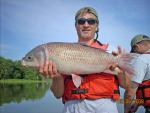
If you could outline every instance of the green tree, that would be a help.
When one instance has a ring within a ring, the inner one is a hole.
[[[42,80],[42,77],[41,77],[39,72],[36,70],[32,68],[22,67],[24,66],[22,66],[20,61],[13,61],[9,59],[6,59],[0,56],[0,79],[23,79],[38,80]]]
[[[0,79],[6,79],[10,78],[11,73],[12,75],[13,65],[13,61],[8,59],[6,59],[2,57],[0,57]]]

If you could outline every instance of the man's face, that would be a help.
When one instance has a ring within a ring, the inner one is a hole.
[[[147,44],[145,43],[143,44],[144,41],[141,42],[136,44],[132,47],[134,53],[137,53],[142,54],[146,52],[147,50]]]
[[[76,23],[76,28],[79,39],[79,41],[88,41],[94,38],[95,34],[95,33],[98,29],[98,24],[96,21],[95,23],[91,21],[94,20],[92,21],[96,20],[96,17],[91,13],[84,13],[83,15],[79,15],[79,16]],[[85,19],[89,20],[89,22],[87,21],[85,21]],[[80,22],[78,21],[81,20]]]

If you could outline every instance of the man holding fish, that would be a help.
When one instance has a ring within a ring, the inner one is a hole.
[[[38,67],[41,73],[45,76],[52,78],[52,82],[51,91],[53,92],[54,96],[58,98],[62,97],[62,100],[64,104],[64,108],[63,113],[118,113],[116,104],[116,100],[120,99],[119,88],[119,84],[116,75],[121,76],[122,72],[118,67],[116,72],[110,71],[110,67],[117,65],[118,66],[125,70],[129,73],[133,73],[129,64],[130,60],[132,59],[132,55],[127,54],[125,55],[120,55],[117,57],[111,54],[106,52],[111,47],[107,44],[103,44],[97,41],[99,28],[99,19],[97,13],[94,8],[88,7],[84,7],[77,12],[75,16],[75,26],[77,31],[78,37],[78,43],[49,43],[39,46],[28,53],[24,59],[21,64],[33,67]],[[96,34],[96,40],[94,38]]]
[[[55,96],[58,97],[62,97],[64,104],[65,102],[63,113],[87,113],[85,112],[92,113],[116,113],[118,112],[115,100],[119,99],[119,93],[118,82],[114,75],[112,74],[103,73],[99,74],[86,75],[82,77],[82,82],[79,88],[75,87],[72,81],[72,78],[68,76],[69,77],[62,76],[59,72],[58,74],[57,68],[55,62],[49,61],[50,62],[46,62],[45,66],[40,71],[46,75],[50,76],[53,79],[51,89]],[[95,32],[98,36],[99,26],[98,28],[99,22],[99,20],[96,12],[93,8],[87,7],[80,9],[77,13],[75,17],[75,26],[77,31],[78,37],[78,42],[89,43],[93,43],[92,46],[100,47],[102,49],[106,50],[108,49],[108,45],[102,44],[98,42],[93,42],[95,43],[92,42],[95,36]]]

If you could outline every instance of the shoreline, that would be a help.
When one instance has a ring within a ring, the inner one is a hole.
[[[1,79],[0,82],[0,84],[6,84],[4,83],[9,84],[9,83],[12,84],[17,84],[30,83],[50,83],[51,81],[51,79],[45,80],[34,80],[20,79]]]

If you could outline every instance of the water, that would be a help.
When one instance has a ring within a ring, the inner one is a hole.
[[[49,84],[37,84],[33,83],[31,84],[4,84],[0,84],[1,91],[0,94],[1,97],[0,102],[0,113],[61,113],[63,106],[63,105],[60,99],[59,100],[55,98],[49,89]],[[59,110],[58,108],[59,106]]]
[[[53,95],[49,89],[49,84],[41,83],[33,83],[31,84],[0,84],[0,90],[1,88],[0,95],[0,113],[61,113],[62,109],[63,109],[63,105],[61,101],[61,99],[56,99]],[[118,104],[118,107],[119,113],[123,113],[123,104]],[[144,113],[144,109],[139,109],[137,113]]]

